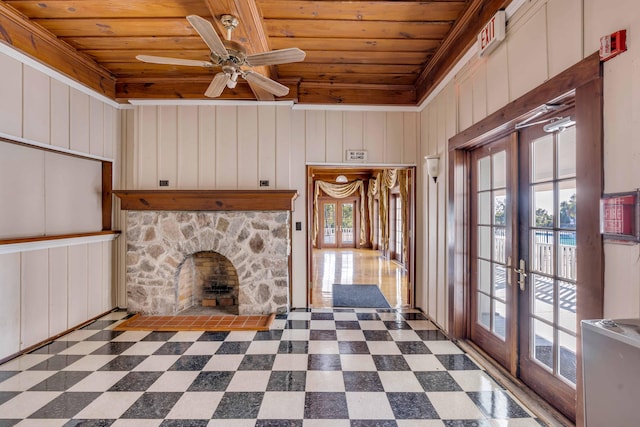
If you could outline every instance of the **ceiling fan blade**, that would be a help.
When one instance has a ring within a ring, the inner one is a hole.
[[[276,50],[267,52],[250,55],[247,56],[246,61],[250,66],[255,66],[272,65],[304,61],[306,54],[305,52],[297,48],[288,48],[286,49]]]
[[[154,56],[150,55],[137,55],[135,58],[143,62],[149,63],[160,64],[176,65],[189,66],[196,66],[209,68],[214,66],[214,64],[208,61],[193,60],[185,59],[174,58]]]
[[[225,60],[229,58],[227,50],[211,23],[207,20],[197,15],[190,15],[185,17],[208,46],[213,53]]]
[[[273,94],[277,96],[286,96],[289,92],[289,88],[256,72],[249,70],[244,73],[244,77],[250,84],[252,83]]]
[[[256,97],[257,101],[274,101],[275,98],[273,94],[263,88],[255,83],[251,81],[247,81],[252,91]]]
[[[215,75],[214,78],[205,92],[205,96],[213,98],[220,96],[226,85],[229,79],[229,77],[224,73],[220,72]]]

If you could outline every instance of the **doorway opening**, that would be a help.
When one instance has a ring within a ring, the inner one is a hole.
[[[332,284],[373,284],[379,287],[392,307],[411,307],[413,303],[414,252],[415,184],[415,167],[382,168],[378,167],[308,166],[308,221],[310,233],[308,245],[308,304],[313,307],[332,307]]]

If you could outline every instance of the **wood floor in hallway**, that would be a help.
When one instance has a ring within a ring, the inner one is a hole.
[[[312,290],[312,308],[332,307],[332,284],[374,284],[378,286],[392,307],[403,307],[409,305],[408,275],[402,266],[381,256],[380,252],[366,249],[313,249]]]

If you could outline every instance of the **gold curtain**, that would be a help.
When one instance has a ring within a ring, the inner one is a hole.
[[[379,174],[377,178],[379,182],[380,201],[379,206],[379,215],[381,227],[380,245],[383,251],[388,248],[389,235],[388,212],[389,190],[395,186],[397,177],[397,169],[384,169],[381,175]]]
[[[401,210],[402,230],[403,242],[402,246],[403,254],[403,259],[407,260],[406,259],[408,244],[408,223],[407,219],[408,197],[408,181],[407,170],[400,170],[398,174],[398,181],[400,193],[401,201]]]
[[[375,178],[369,178],[368,196],[369,226],[370,242],[373,243],[374,239],[375,232],[374,227],[374,214],[373,210],[374,202],[374,198],[378,191],[378,181],[377,177]]]
[[[364,188],[362,180],[357,180],[350,183],[342,184],[336,184],[319,180],[315,181],[314,202],[314,220],[313,241],[313,245],[316,246],[319,229],[319,222],[318,213],[319,209],[318,204],[318,198],[321,190],[331,197],[336,198],[344,198],[349,196],[359,190],[360,192],[360,245],[366,245],[366,231],[364,197]]]

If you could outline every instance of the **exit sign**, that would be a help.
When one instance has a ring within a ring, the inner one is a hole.
[[[505,38],[506,28],[506,12],[503,10],[497,12],[491,19],[482,29],[478,35],[479,55],[481,57],[489,53]]]

